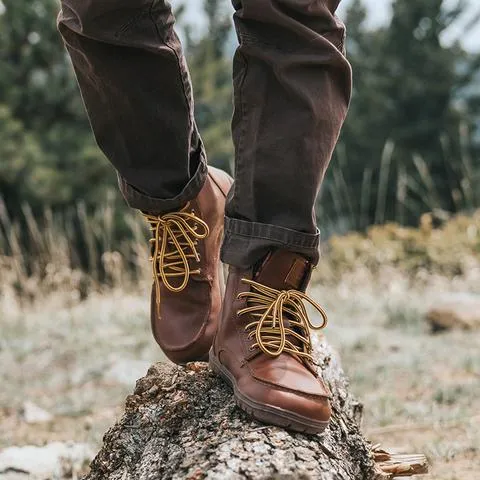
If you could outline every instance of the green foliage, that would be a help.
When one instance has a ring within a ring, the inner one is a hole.
[[[23,124],[19,121],[14,119],[8,107],[0,104],[0,192],[5,196],[10,197],[20,195],[27,201],[31,188],[32,179],[30,173],[34,164],[40,153],[39,147],[30,134],[26,132]]]
[[[423,212],[438,208],[454,212],[480,205],[479,191],[475,187],[480,177],[480,163],[478,147],[474,140],[478,119],[478,92],[469,87],[477,82],[480,56],[468,54],[458,44],[448,47],[441,44],[441,36],[458,18],[464,10],[462,3],[449,10],[443,0],[427,0],[420,2],[405,0],[394,0],[393,15],[389,26],[370,31],[365,27],[366,11],[361,0],[355,0],[349,9],[346,21],[348,29],[348,55],[354,69],[354,89],[351,109],[320,201],[320,223],[339,231],[365,227],[370,224],[393,220],[409,224],[415,223]]]
[[[54,0],[28,1],[4,0],[5,11],[0,17],[0,32],[2,73],[0,77],[0,88],[1,102],[8,103],[15,116],[23,120],[26,128],[45,130],[53,123],[63,121],[71,117],[77,120],[80,116],[85,126],[84,114],[79,115],[81,106],[69,63],[66,60],[66,54],[55,26],[55,20],[58,9],[58,2]]]
[[[232,170],[233,152],[233,145],[230,134],[230,125],[233,112],[231,70],[231,60],[226,49],[232,32],[229,9],[223,8],[226,6],[224,0],[204,0],[204,6],[207,17],[207,29],[205,34],[197,40],[194,39],[193,33],[190,28],[186,28],[187,39],[186,46],[195,94],[196,120],[206,146],[210,163],[227,171]]]
[[[440,219],[430,214],[424,214],[421,219],[419,228],[404,227],[394,223],[369,227],[365,233],[351,233],[347,235],[331,237],[328,243],[324,260],[319,267],[319,274],[324,282],[339,281],[345,272],[360,269],[366,269],[376,275],[383,269],[392,268],[405,273],[410,279],[428,272],[429,275],[436,274],[452,278],[461,275],[466,275],[478,267],[480,256],[480,210],[470,216],[460,215],[444,220],[440,225],[436,225]]]
[[[95,145],[68,58],[55,25],[55,19],[59,8],[56,0],[21,1],[7,0],[3,2],[5,8],[0,17],[0,90],[1,119],[0,134],[8,140],[0,145],[1,164],[0,177],[0,192],[11,212],[18,215],[21,202],[28,201],[36,211],[48,205],[58,209],[71,205],[80,198],[93,205],[105,197],[105,187],[114,185],[115,175]]]

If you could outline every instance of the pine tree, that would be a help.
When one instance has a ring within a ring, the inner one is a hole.
[[[232,98],[231,61],[228,49],[232,33],[232,27],[230,19],[230,10],[223,0],[204,0],[204,7],[207,19],[207,28],[199,40],[194,40],[191,30],[187,29],[186,53],[188,57],[194,89],[195,99],[196,120],[206,147],[210,163],[226,170],[231,170],[233,158],[233,147],[230,131],[231,118],[233,109]]]
[[[80,200],[92,205],[102,202],[105,196],[105,189],[115,185],[115,175],[95,145],[68,57],[56,28],[55,20],[59,7],[57,0],[36,0],[28,1],[4,0],[5,10],[0,16],[0,103],[16,129],[20,124],[26,139],[34,146],[23,163],[21,176],[6,175],[7,170],[17,171],[13,157],[3,155],[0,176],[0,192],[12,214],[18,211],[22,202],[28,201],[34,209],[49,205],[55,208],[64,208]],[[19,153],[24,147],[19,135],[11,136],[10,146],[16,138]]]
[[[480,169],[472,135],[478,115],[476,92],[464,88],[472,84],[478,71],[478,56],[468,55],[458,43],[448,47],[441,43],[441,35],[463,12],[462,4],[449,10],[442,0],[427,0],[420,2],[394,0],[393,15],[389,26],[370,31],[365,26],[365,10],[361,0],[354,0],[347,15],[349,57],[354,69],[354,92],[351,110],[321,200],[323,215],[340,217],[344,229],[360,227],[387,220],[416,223],[421,213],[436,208],[452,211],[479,204],[480,198],[472,198],[471,187],[476,169]]]

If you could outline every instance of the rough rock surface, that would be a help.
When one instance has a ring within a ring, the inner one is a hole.
[[[85,480],[233,479],[264,479],[273,478],[292,479],[357,480],[377,478],[369,446],[359,431],[361,407],[350,395],[347,382],[332,349],[321,339],[316,346],[316,358],[334,395],[333,405],[334,415],[330,428],[322,435],[306,435],[287,432],[279,428],[262,425],[250,419],[235,405],[230,389],[209,370],[205,364],[191,364],[186,369],[162,363],[152,366],[145,377],[138,381],[133,395],[127,397],[125,413],[120,421],[105,434],[103,447],[91,465],[91,471]]]

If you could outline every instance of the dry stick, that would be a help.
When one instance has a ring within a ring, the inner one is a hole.
[[[98,276],[97,259],[98,257],[97,252],[93,230],[90,224],[90,221],[87,214],[85,202],[78,202],[77,207],[77,211],[78,217],[80,221],[80,225],[84,239],[87,249],[89,268],[89,270],[94,280],[98,281],[99,275]]]
[[[440,206],[442,203],[436,188],[435,183],[432,176],[430,172],[427,164],[423,158],[417,154],[413,154],[413,162],[419,174],[420,178],[427,190],[427,195],[428,201],[427,205],[430,210],[434,210],[436,205]]]
[[[372,455],[379,473],[387,474],[389,478],[393,478],[407,476],[422,475],[428,473],[428,462],[424,454],[394,454],[381,449],[379,445],[372,446]]]

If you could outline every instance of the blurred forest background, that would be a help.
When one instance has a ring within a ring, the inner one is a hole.
[[[432,211],[441,216],[449,212],[471,211],[480,205],[480,72],[480,54],[465,51],[459,41],[445,47],[439,38],[464,14],[466,4],[461,1],[448,9],[442,0],[409,1],[395,0],[390,24],[372,29],[366,28],[366,10],[361,0],[349,3],[345,19],[348,26],[348,55],[355,72],[354,93],[351,110],[319,200],[317,221],[325,236],[365,228],[369,225],[393,221],[408,225],[416,224],[423,211]],[[122,248],[133,235],[129,214],[116,189],[114,172],[94,143],[68,58],[57,33],[54,20],[58,9],[57,0],[25,1],[4,0],[0,4],[0,192],[0,251],[12,255],[21,250],[37,257],[48,254],[45,242],[38,234],[56,226],[69,241],[69,260],[75,266],[97,267],[99,252]],[[199,31],[184,21],[184,9],[179,7],[177,14],[196,93],[196,113],[211,163],[226,169],[231,169],[233,149],[230,137],[230,119],[232,114],[231,59],[236,40],[232,30],[230,1],[225,0],[204,0],[207,28]],[[479,18],[471,18],[468,29],[476,24]],[[27,262],[23,268],[35,268]]]

